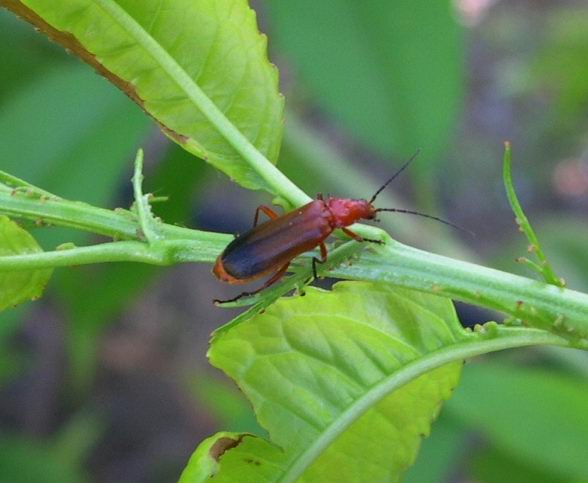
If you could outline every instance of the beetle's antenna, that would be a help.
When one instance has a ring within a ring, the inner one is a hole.
[[[369,201],[370,204],[372,204],[380,193],[399,175],[403,172],[418,155],[420,153],[420,149],[418,149],[409,160],[404,163],[404,165],[399,168],[397,172],[382,185],[376,192]]]
[[[379,208],[374,211],[379,212],[393,212],[407,214],[415,215],[435,220],[442,223],[452,227],[461,231],[467,233],[472,236],[475,236],[475,234],[469,230],[437,217],[415,211],[403,209],[389,208]]]

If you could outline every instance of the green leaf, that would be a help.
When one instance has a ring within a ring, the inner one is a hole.
[[[543,369],[522,368],[515,365],[486,364],[468,366],[464,372],[463,381],[448,407],[456,418],[483,432],[495,447],[505,453],[516,455],[520,463],[569,479],[576,478],[584,482],[588,477],[586,462],[588,451],[588,386],[585,379],[574,378]]]
[[[266,59],[266,37],[259,34],[254,13],[245,0],[186,0],[163,3],[159,0],[134,1],[130,0],[30,0],[16,1],[0,0],[58,42],[78,55],[123,90],[160,124],[167,135],[188,150],[208,161],[246,187],[270,189],[267,183],[241,156],[248,155],[261,162],[253,146],[273,162],[277,159],[282,135],[283,99],[279,92],[277,71]]]
[[[463,51],[460,28],[452,11],[452,2],[420,0],[373,0],[366,2],[334,0],[265,1],[270,17],[272,44],[289,56],[303,79],[315,95],[316,102],[338,118],[344,126],[360,140],[386,154],[405,154],[423,146],[425,158],[432,159],[445,147],[458,115],[462,90],[462,73]]]
[[[443,400],[448,398],[459,377],[461,362],[446,365],[411,380],[406,385],[395,383],[401,370],[426,354],[458,340],[463,333],[450,300],[382,285],[357,283],[338,283],[331,293],[309,287],[304,297],[282,298],[263,313],[219,334],[212,342],[209,355],[212,364],[220,368],[233,378],[252,403],[259,422],[269,432],[271,443],[259,438],[245,437],[237,447],[222,455],[214,481],[284,481],[324,481],[342,478],[346,481],[394,481],[413,462],[422,437],[426,436]]]
[[[32,299],[40,297],[51,275],[51,270],[39,270],[35,271],[17,271],[0,273],[0,311]],[[0,216],[0,257],[24,254],[38,253],[42,251],[31,235],[5,216]]]

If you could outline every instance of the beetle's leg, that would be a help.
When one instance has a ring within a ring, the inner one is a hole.
[[[327,256],[328,254],[326,246],[324,242],[319,243],[321,258],[321,263],[323,263],[327,260]]]
[[[246,296],[254,295],[260,292],[269,287],[281,279],[286,272],[289,266],[290,261],[283,266],[268,279],[260,288],[250,292],[243,292],[235,297],[231,299],[223,300],[215,299],[212,301],[216,304],[221,304],[225,303],[234,302]]]
[[[316,266],[317,263],[322,264],[326,262],[327,258],[327,254],[328,254],[326,246],[323,241],[319,245],[321,258],[319,259],[315,257],[312,258],[312,267],[314,279],[317,279],[318,277]]]
[[[322,264],[325,262],[315,257],[313,257],[312,260],[312,266],[313,276],[315,280],[319,278],[318,277],[316,265],[317,263]],[[311,280],[307,281],[310,282]]]
[[[255,212],[253,227],[257,226],[259,218],[260,211],[261,211],[265,214],[271,219],[275,219],[279,217],[279,215],[269,207],[265,205],[262,205],[258,206]]]
[[[381,244],[385,243],[382,240],[370,239],[365,238],[346,228],[341,228],[342,231],[349,237],[358,242],[367,242],[372,243]]]
[[[253,294],[257,293],[269,287],[278,281],[283,277],[287,270],[289,266],[290,262],[287,262],[284,266],[280,268],[277,272],[268,279],[261,288],[253,292]]]
[[[346,228],[342,228],[343,233],[354,240],[360,242],[364,242],[365,240],[364,238],[352,231]]]

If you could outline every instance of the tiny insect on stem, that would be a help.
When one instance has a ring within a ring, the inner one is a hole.
[[[377,197],[399,174],[403,172],[418,155],[418,150],[400,169],[379,188],[369,200],[340,198],[318,194],[316,199],[294,210],[280,216],[267,206],[262,205],[256,210],[253,227],[232,241],[218,257],[213,268],[213,273],[219,280],[231,284],[244,284],[269,275],[268,280],[257,290],[243,293],[229,300],[215,300],[215,303],[233,302],[243,297],[256,294],[272,285],[283,277],[293,259],[305,252],[320,247],[320,258],[313,257],[312,262],[313,277],[317,278],[317,265],[327,262],[328,253],[325,242],[335,229],[340,229],[348,236],[357,242],[384,243],[380,240],[366,239],[346,228],[361,220],[370,220],[377,221],[376,214],[382,212],[393,212],[415,215],[435,220],[465,232],[470,232],[440,218],[411,210],[391,208],[376,208],[373,204]],[[260,211],[270,219],[259,224]]]

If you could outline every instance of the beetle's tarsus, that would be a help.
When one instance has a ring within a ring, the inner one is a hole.
[[[372,239],[362,238],[362,240],[360,241],[365,242],[379,244],[381,245],[385,243],[383,240]]]
[[[256,291],[252,292],[243,292],[235,297],[228,299],[223,300],[219,299],[213,299],[213,303],[216,305],[220,305],[228,303],[236,302],[238,300],[244,297],[256,294],[259,291]]]

